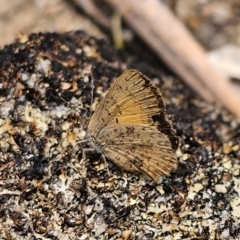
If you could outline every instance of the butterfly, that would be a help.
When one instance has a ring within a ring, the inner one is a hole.
[[[90,119],[87,130],[86,138],[89,145],[95,152],[101,154],[112,161],[118,166],[124,170],[131,172],[136,172],[143,173],[157,182],[160,176],[169,175],[172,170],[177,168],[177,159],[174,152],[178,145],[178,139],[165,113],[165,108],[160,90],[151,83],[149,79],[137,70],[132,69],[124,72],[112,85],[106,95],[99,104]]]

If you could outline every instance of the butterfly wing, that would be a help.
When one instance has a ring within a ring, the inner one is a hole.
[[[169,175],[172,170],[177,168],[177,160],[172,150],[171,144],[167,136],[159,131],[157,129],[155,126],[145,126],[129,124],[124,125],[116,124],[105,127],[101,132],[96,140],[101,142],[104,146],[103,153],[106,157],[110,159],[117,165],[123,169],[132,172],[140,172],[144,173],[156,181],[158,181],[159,177],[163,175]]]
[[[88,135],[96,138],[104,127],[111,124],[143,124],[148,126],[152,126],[157,122],[158,127],[163,134],[167,135],[170,140],[173,149],[177,149],[177,139],[170,124],[165,116],[165,110],[160,91],[157,87],[151,84],[148,78],[136,70],[131,69],[124,72],[113,84],[104,98],[97,107],[90,120],[88,127]]]

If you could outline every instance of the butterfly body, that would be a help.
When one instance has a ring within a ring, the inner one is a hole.
[[[132,172],[141,172],[146,174],[156,181],[163,175],[169,175],[171,170],[176,169],[177,165],[176,157],[173,151],[177,146],[177,138],[170,124],[165,115],[165,109],[159,89],[155,86],[151,84],[149,79],[136,70],[127,70],[115,81],[104,98],[97,107],[90,120],[87,131],[87,135],[89,140],[89,145],[97,152],[102,154],[112,161],[117,165],[123,169]]]

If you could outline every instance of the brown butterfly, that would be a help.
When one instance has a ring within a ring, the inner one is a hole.
[[[156,181],[163,175],[169,175],[172,170],[177,168],[177,160],[173,151],[178,147],[178,140],[171,125],[167,119],[164,105],[161,94],[158,88],[150,83],[148,78],[136,70],[127,70],[115,81],[105,96],[97,107],[91,118],[88,126],[86,139],[92,149],[111,160],[121,168],[130,172],[139,172],[147,175]]]

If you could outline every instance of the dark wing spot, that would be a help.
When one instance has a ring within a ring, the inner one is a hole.
[[[133,134],[135,129],[133,126],[131,127],[126,127],[127,129],[127,134]]]

